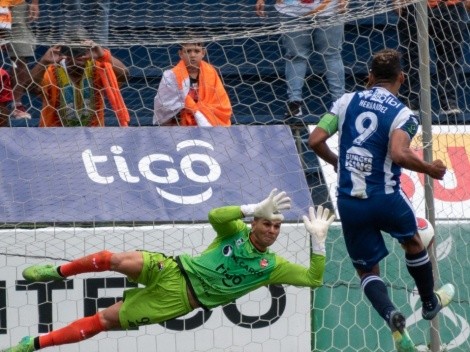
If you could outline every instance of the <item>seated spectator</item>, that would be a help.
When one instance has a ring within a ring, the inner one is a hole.
[[[232,107],[228,95],[215,68],[204,60],[205,50],[203,43],[183,43],[179,50],[180,62],[174,67],[164,72],[156,95],[154,99],[154,112],[153,125],[164,125],[199,126],[203,127],[218,126],[231,126]]]
[[[36,92],[42,95],[43,103],[39,127],[93,126],[104,126],[105,96],[115,113],[120,126],[128,126],[130,118],[118,85],[126,79],[127,69],[121,61],[111,55],[110,51],[105,49],[91,41],[81,41],[79,45],[61,46],[54,46],[50,48],[31,71],[31,77],[35,84],[31,85]]]
[[[9,73],[0,67],[0,85],[1,83],[0,90],[0,127],[9,127],[9,112],[8,105],[12,102],[13,98],[11,85]]]

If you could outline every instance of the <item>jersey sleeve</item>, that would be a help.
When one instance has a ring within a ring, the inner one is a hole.
[[[329,111],[323,115],[317,126],[321,128],[327,132],[330,136],[334,134],[338,131],[340,125],[344,119],[345,113],[352,99],[355,97],[356,93],[345,93],[338,99],[334,101]]]
[[[296,286],[309,287],[313,288],[322,286],[323,282],[323,277],[325,269],[325,257],[326,256],[312,253],[310,260],[310,267],[305,267],[301,265],[290,262],[284,258],[277,256],[278,263],[273,271],[269,281],[270,284],[287,284]]]
[[[338,130],[338,116],[331,113],[327,113],[322,116],[322,117],[317,126],[321,128],[327,132],[330,136],[337,132]]]
[[[402,130],[408,134],[410,139],[414,139],[413,138],[416,134],[417,133],[419,124],[418,117],[411,112],[408,108],[404,108],[400,113],[397,118],[396,128]]]
[[[247,225],[241,220],[243,216],[241,211],[240,206],[226,206],[224,207],[215,208],[210,211],[208,216],[209,222],[213,228],[216,232],[218,237],[222,238],[231,236],[243,230]]]

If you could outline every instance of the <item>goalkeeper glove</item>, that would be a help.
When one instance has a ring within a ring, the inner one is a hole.
[[[259,203],[255,204],[249,204],[241,206],[241,210],[245,217],[248,216],[253,216],[258,218],[262,218],[270,220],[281,221],[285,218],[279,211],[290,209],[291,205],[291,200],[284,191],[278,193],[278,189],[273,189],[268,197]]]
[[[307,231],[311,236],[311,240],[312,252],[317,254],[324,255],[326,254],[325,246],[325,242],[328,230],[329,227],[334,220],[336,215],[333,214],[329,217],[330,212],[328,208],[324,208],[321,206],[317,206],[317,211],[312,207],[309,208],[309,217],[303,215],[303,220],[305,227]]]

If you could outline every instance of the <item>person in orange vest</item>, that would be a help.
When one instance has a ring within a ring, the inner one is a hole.
[[[228,95],[216,70],[212,65],[203,60],[206,52],[203,43],[183,43],[179,50],[180,62],[173,68],[164,72],[156,95],[154,99],[154,112],[153,125],[173,125],[206,127],[217,126],[231,126],[232,107]]]
[[[441,111],[445,115],[457,115],[463,113],[458,105],[457,89],[460,81],[459,77],[462,73],[463,53],[461,45],[464,41],[462,34],[462,19],[465,13],[465,8],[470,11],[470,0],[428,0],[429,36],[435,49],[435,61],[437,77],[437,88]],[[404,6],[404,0],[395,0],[397,5],[402,6],[398,8],[399,19],[397,26],[404,71],[408,77],[403,86],[401,94],[407,100],[407,104],[415,113],[419,113],[420,106],[419,97],[420,87],[418,42],[416,4],[415,3]]]
[[[12,94],[12,90],[11,86],[10,77],[7,71],[0,67],[0,127],[9,127],[9,121],[8,116],[9,118],[8,105],[13,101]]]
[[[33,91],[42,95],[43,101],[39,127],[105,126],[104,112],[105,108],[105,95],[116,117],[120,127],[128,126],[129,120],[129,113],[122,97],[119,85],[126,80],[128,71],[124,64],[107,50],[90,40],[86,40],[66,45],[57,45],[50,48],[31,71],[31,77],[34,82],[30,86]]]

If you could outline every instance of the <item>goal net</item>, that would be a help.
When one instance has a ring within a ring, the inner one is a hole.
[[[443,181],[434,183],[434,203],[436,219],[436,236],[433,244],[434,248],[428,248],[428,252],[435,252],[437,283],[438,287],[448,282],[459,282],[456,295],[451,305],[443,310],[439,317],[439,329],[441,342],[437,347],[436,351],[465,351],[470,344],[469,317],[468,305],[465,301],[468,291],[469,280],[466,276],[465,271],[470,262],[468,247],[463,245],[468,239],[469,224],[467,211],[466,188],[461,181],[467,177],[462,173],[460,163],[467,163],[468,158],[464,150],[468,145],[468,126],[456,126],[433,126],[433,158],[445,160],[449,170]],[[392,346],[387,345],[383,335],[389,333],[388,329],[365,299],[354,269],[349,261],[344,259],[347,255],[341,235],[341,231],[338,229],[330,234],[329,239],[332,243],[327,282],[327,290],[319,290],[316,296],[318,300],[312,311],[318,330],[317,347],[319,351],[326,351],[333,346],[339,350],[361,350],[365,346],[371,350],[393,350]],[[389,236],[385,236],[386,244],[391,254],[381,263],[381,276],[385,279],[393,302],[407,317],[407,325],[411,336],[419,351],[431,351],[430,324],[421,318],[421,303],[415,286],[405,267],[403,251],[398,243]],[[423,176],[413,172],[405,171],[401,178],[403,190],[410,199],[419,217],[426,217],[425,180]],[[337,177],[331,165],[321,162],[322,175],[329,190],[329,200],[336,204],[335,186]],[[420,129],[411,146],[418,155],[423,154],[423,135]],[[329,141],[330,148],[337,150],[337,139],[333,136]],[[317,306],[324,306],[323,311]]]
[[[255,10],[255,2],[241,2],[237,3],[227,0],[218,1],[208,0],[203,2],[188,0],[183,2],[163,1],[146,2],[137,0],[129,1],[111,0],[99,1],[59,1],[55,0],[40,5],[41,15],[36,24],[36,32],[38,43],[52,45],[77,35],[77,29],[83,30],[101,40],[106,39],[97,35],[98,29],[108,22],[109,45],[119,47],[127,47],[131,45],[142,45],[147,46],[171,44],[196,39],[208,42],[278,34],[300,29],[334,24],[340,21],[348,21],[367,18],[388,12],[399,5],[386,1],[351,1],[346,12],[336,14],[320,19],[313,17],[307,22],[300,22],[294,19],[280,23],[273,3],[266,2],[266,16],[262,18],[258,17]],[[305,5],[314,2],[305,0]]]
[[[320,162],[307,146],[308,133],[332,102],[325,74],[324,58],[313,50],[303,88],[303,117],[285,120],[288,98],[286,85],[283,34],[344,23],[343,58],[347,92],[365,87],[371,54],[385,47],[401,49],[406,60],[419,59],[408,75],[422,76],[406,95],[399,96],[433,124],[433,157],[444,160],[449,170],[444,181],[434,183],[436,230],[435,246],[439,277],[438,283],[453,282],[458,289],[453,303],[439,315],[439,331],[442,348],[451,351],[470,351],[470,282],[466,270],[470,267],[469,232],[468,115],[469,34],[464,4],[459,2],[456,14],[446,18],[462,52],[444,49],[448,55],[442,55],[440,44],[430,40],[429,50],[416,51],[435,32],[422,30],[428,18],[422,16],[417,1],[350,0],[345,12],[335,11],[327,16],[281,18],[272,1],[266,1],[264,18],[256,15],[255,1],[206,0],[164,1],[39,1],[40,17],[30,25],[35,37],[13,36],[10,41],[34,46],[35,58],[24,58],[31,69],[49,46],[87,37],[109,48],[129,69],[128,81],[120,88],[134,127],[152,126],[154,99],[163,71],[178,63],[178,43],[200,41],[206,43],[206,60],[218,69],[233,107],[231,132],[159,128],[119,129],[110,107],[105,113],[107,128],[104,132],[87,129],[37,129],[42,102],[37,96],[27,92],[21,100],[33,117],[29,120],[10,120],[13,129],[0,136],[0,151],[2,184],[0,214],[0,265],[5,268],[0,279],[0,349],[15,344],[22,336],[43,334],[114,303],[131,284],[117,274],[84,275],[62,283],[30,285],[21,278],[21,271],[30,264],[50,262],[59,263],[103,249],[119,251],[137,249],[161,250],[170,254],[199,253],[215,236],[206,222],[207,210],[214,206],[258,201],[274,187],[285,189],[297,199],[275,250],[293,262],[308,265],[308,244],[300,217],[312,203],[335,209],[335,171]],[[346,254],[338,221],[332,228],[327,243],[327,264],[324,287],[313,291],[292,287],[267,287],[205,316],[201,311],[165,326],[158,325],[125,332],[109,332],[72,346],[58,347],[50,351],[143,351],[164,349],[170,351],[392,351],[394,346],[388,329],[362,295],[358,279]],[[395,304],[407,315],[410,334],[421,352],[430,350],[430,325],[419,317],[420,302],[404,264],[404,255],[398,244],[386,240],[391,253],[380,268]],[[425,215],[425,179],[413,173],[404,173],[403,183],[420,217]],[[15,75],[8,52],[3,50],[3,68]],[[408,14],[399,34],[399,12],[416,5]],[[415,141],[416,152],[423,155],[420,138]],[[455,102],[447,93],[455,91]]]

